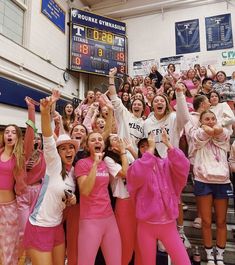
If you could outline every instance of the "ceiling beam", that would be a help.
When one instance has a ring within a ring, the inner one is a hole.
[[[124,4],[119,1],[120,2],[115,2],[115,7],[113,3],[113,5],[108,6],[106,1],[106,7],[102,6],[97,7],[93,6],[91,7],[92,11],[107,15],[107,16],[116,17],[126,17],[133,16],[141,14],[144,14],[162,11],[163,8],[165,11],[170,10],[182,8],[188,8],[197,6],[201,5],[212,4],[220,2],[226,2],[226,0],[223,1],[219,0],[186,0],[182,1],[178,0],[168,0],[166,1],[162,1],[143,5],[139,5],[133,6],[129,0],[128,3]],[[119,6],[119,8],[116,7]]]
[[[80,0],[83,5],[86,6],[90,6],[89,1],[85,0]]]

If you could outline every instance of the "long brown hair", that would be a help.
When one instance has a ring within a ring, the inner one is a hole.
[[[23,145],[23,137],[21,129],[16,125],[14,124],[9,124],[5,127],[4,132],[5,134],[6,129],[11,126],[14,127],[16,131],[17,139],[13,149],[12,153],[16,162],[13,170],[13,174],[15,178],[16,184],[15,188],[16,192],[17,193],[23,190],[26,186],[24,179],[26,170],[25,169],[25,159]],[[5,147],[4,136],[3,139],[3,150]]]
[[[17,137],[17,139],[13,149],[12,153],[14,156],[16,160],[16,163],[14,169],[14,173],[15,175],[19,174],[24,167],[25,161],[24,157],[23,142],[23,137],[21,129],[16,125],[14,124],[10,124],[5,127],[4,132],[5,134],[6,129],[11,126],[15,128]],[[3,140],[3,146],[5,147],[4,137]]]

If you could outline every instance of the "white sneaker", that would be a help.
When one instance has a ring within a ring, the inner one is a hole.
[[[200,217],[196,217],[194,220],[192,225],[194,228],[201,229],[201,225],[202,227],[201,223],[202,221]]]
[[[205,248],[205,250],[207,257],[207,265],[215,265],[215,263],[214,252],[213,247],[208,249]]]

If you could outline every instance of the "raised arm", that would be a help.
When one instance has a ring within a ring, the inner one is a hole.
[[[108,114],[106,120],[105,128],[103,133],[102,134],[102,135],[104,139],[104,142],[112,132],[113,116],[113,109],[108,108]]]
[[[109,88],[108,88],[110,96],[118,94],[116,92],[116,91],[114,78],[117,72],[117,68],[116,67],[111,69],[110,68],[109,75]]]
[[[177,106],[176,111],[177,127],[178,131],[181,131],[189,120],[190,120],[190,116],[185,96],[183,93],[183,92],[185,88],[183,84],[181,83],[177,83],[176,86],[176,94]]]
[[[34,137],[36,132],[35,119],[35,106],[32,99],[28,97],[26,97],[25,100],[28,107],[28,119],[26,122],[27,126],[25,136],[26,141],[24,141],[24,148],[26,162],[29,159],[32,153],[34,144]]]
[[[55,90],[52,90],[52,94],[50,97],[44,98],[40,100],[41,121],[42,135],[45,137],[49,137],[53,135],[52,129],[51,126],[51,118],[50,114],[51,110],[51,106],[59,99],[60,95],[59,91]]]

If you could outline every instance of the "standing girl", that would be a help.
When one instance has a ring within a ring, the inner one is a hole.
[[[57,91],[53,91],[52,96],[41,100],[40,102],[41,118],[41,124],[44,146],[44,155],[46,163],[46,174],[37,201],[26,225],[24,237],[24,244],[32,261],[33,265],[45,264],[50,265],[54,264],[59,265],[64,265],[65,248],[64,239],[64,234],[62,222],[63,210],[67,205],[72,205],[76,203],[76,197],[72,194],[65,196],[67,190],[75,191],[75,184],[73,176],[73,169],[72,165],[78,146],[76,140],[71,140],[69,136],[65,134],[59,136],[55,143],[50,123],[50,110],[53,103],[59,98],[59,94]]]
[[[189,171],[189,162],[181,150],[172,146],[168,139],[167,132],[163,128],[162,137],[162,142],[166,145],[167,151],[167,157],[163,159],[155,156],[155,141],[152,132],[148,139],[148,148],[141,158],[136,160],[129,168],[127,174],[127,188],[136,205],[136,217],[138,221],[137,232],[137,239],[140,246],[141,256],[144,264],[152,265],[156,265],[156,240],[161,240],[170,256],[174,265],[189,265],[191,264],[185,248],[177,230],[176,221],[178,214],[178,204],[182,190],[186,184]],[[141,150],[145,148],[141,146]]]
[[[21,195],[17,196],[18,211],[19,215],[20,239],[20,243],[21,251],[23,251],[22,244],[23,237],[26,224],[31,210],[40,190],[41,186],[42,179],[44,178],[46,166],[44,156],[42,149],[42,140],[40,135],[36,133],[37,129],[35,123],[35,101],[28,97],[26,97],[25,100],[27,104],[28,108],[28,116],[26,132],[24,138],[26,139],[24,142],[24,149],[26,165],[26,177],[25,181],[27,185],[26,189]],[[24,260],[24,256],[22,256],[22,261]],[[20,255],[24,253],[20,253]]]
[[[0,263],[6,265],[16,265],[18,261],[19,234],[18,219],[18,214],[16,200],[16,194],[21,194],[26,186],[24,182],[24,178],[25,174],[24,165],[25,164],[23,152],[23,144],[22,133],[19,127],[15,125],[11,124],[6,126],[3,135],[3,146],[0,150]]]
[[[137,152],[137,144],[139,140],[143,137],[143,129],[144,121],[142,117],[144,113],[145,108],[145,104],[142,100],[138,99],[133,100],[131,104],[131,112],[129,112],[123,104],[121,100],[117,95],[115,87],[114,78],[117,72],[117,68],[112,68],[114,69],[110,69],[109,76],[109,95],[114,108],[114,116],[116,121],[117,127],[118,136],[123,139],[126,138],[130,140]]]
[[[202,235],[205,248],[207,255],[207,264],[214,265],[216,260],[216,265],[224,265],[223,258],[227,237],[226,219],[228,204],[228,198],[234,195],[233,193],[230,181],[230,176],[227,158],[227,146],[230,136],[230,132],[226,129],[217,124],[217,120],[215,115],[212,111],[208,110],[201,113],[200,118],[201,127],[193,132],[193,136],[195,152],[194,168],[193,169],[195,178],[194,191],[196,198],[198,209],[201,215],[202,221]],[[212,237],[212,231],[211,227],[212,223],[212,209],[214,205],[216,224],[216,258],[214,255]]]
[[[102,160],[104,147],[104,142],[102,134],[93,132],[88,135],[87,144],[87,148],[90,154],[87,158],[79,160],[75,166],[75,176],[76,174],[80,193],[80,217],[78,243],[78,264],[83,265],[94,265],[96,255],[100,245],[107,265],[121,265],[121,243],[120,236],[117,225],[111,205],[108,191],[109,179],[109,174],[105,162]]]

